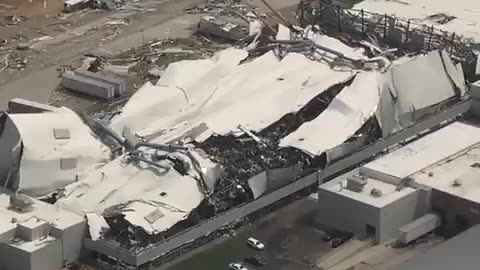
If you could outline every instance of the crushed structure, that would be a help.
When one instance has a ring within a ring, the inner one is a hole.
[[[186,249],[198,239],[213,237],[216,231],[228,230],[228,224],[248,220],[247,216],[297,192],[315,189],[330,169],[332,175],[358,163],[390,146],[465,112],[463,104],[468,97],[467,84],[458,58],[444,50],[428,50],[413,55],[391,54],[379,45],[350,42],[331,37],[311,25],[304,27],[278,25],[278,31],[264,31],[267,27],[251,27],[253,36],[241,40],[244,48],[230,48],[219,51],[211,58],[176,62],[169,65],[157,81],[146,82],[115,115],[101,120],[84,114],[81,118],[65,107],[19,114],[13,113],[3,115],[0,137],[0,156],[6,157],[0,164],[0,184],[16,192],[52,203],[54,207],[77,214],[87,224],[85,244],[87,248],[136,267],[165,256],[179,248]],[[349,194],[349,201],[367,200],[372,219],[364,222],[377,228],[389,219],[382,215],[390,204],[398,200],[409,202],[425,195],[415,187],[404,187],[400,193],[394,185],[374,176],[346,183],[355,189],[368,191]],[[87,71],[63,73],[63,86],[107,99],[125,92],[126,82]],[[414,214],[407,212],[400,221],[377,234],[379,242],[390,239],[399,226],[429,214],[428,206]],[[345,199],[336,192],[343,189],[343,180],[334,180],[321,188],[326,194],[335,193],[331,200]],[[426,125],[417,131],[416,125],[424,120]],[[215,24],[219,28],[230,26]]]

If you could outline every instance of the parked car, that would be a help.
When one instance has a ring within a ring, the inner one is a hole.
[[[230,263],[229,265],[229,269],[234,270],[248,270],[247,268],[240,263]]]
[[[354,236],[351,234],[347,233],[345,234],[337,235],[336,237],[332,239],[331,243],[331,247],[333,248],[337,248],[338,247],[352,238]]]
[[[263,243],[262,243],[258,240],[254,238],[248,238],[247,243],[247,245],[257,250],[263,250],[265,247]]]
[[[258,256],[254,256],[246,257],[244,260],[245,262],[254,266],[258,266],[259,267],[263,266],[267,264],[264,258],[260,256],[256,255]]]
[[[325,234],[322,236],[322,240],[326,242],[328,242],[332,240],[332,238],[329,234]]]

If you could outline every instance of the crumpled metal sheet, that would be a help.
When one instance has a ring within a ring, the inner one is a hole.
[[[94,241],[100,240],[103,237],[104,233],[110,229],[110,227],[103,216],[93,213],[86,213],[85,216],[86,216],[89,232],[91,239]]]
[[[285,147],[294,147],[302,150],[312,156],[318,155],[343,143],[355,133],[376,111],[380,98],[381,90],[379,86],[380,73],[376,72],[361,72],[356,75],[351,85],[342,90],[334,99],[325,111],[312,121],[305,123],[297,130],[284,138],[280,142],[280,146]]]
[[[80,215],[87,213],[95,213],[99,215],[107,213],[111,214],[112,208],[114,213],[121,213],[125,215],[126,220],[134,226],[143,228],[148,234],[155,234],[165,231],[178,222],[188,217],[191,212],[204,200],[206,192],[199,181],[200,176],[191,163],[187,171],[187,175],[182,175],[172,168],[168,169],[157,167],[141,162],[127,162],[126,156],[120,156],[103,167],[84,175],[76,182],[64,188],[62,193],[65,194],[55,203],[60,207]],[[195,154],[195,158],[200,165],[205,180],[209,189],[213,189],[217,179],[212,179],[218,175],[214,173],[218,168],[211,162],[203,159],[199,154]],[[161,212],[160,217],[149,223],[145,218],[153,220],[154,215],[150,213],[157,210]],[[187,155],[179,153],[176,155],[183,155],[187,160]]]
[[[191,61],[182,69],[183,64],[178,63],[168,68],[163,77],[156,86],[148,85],[141,89],[126,105],[121,115],[112,121],[112,127],[118,131],[127,126],[140,135],[151,138],[154,133],[162,141],[167,142],[176,140],[193,129],[203,125],[208,128],[191,138],[201,143],[213,134],[225,135],[232,134],[244,134],[237,128],[239,124],[248,130],[259,131],[273,123],[289,113],[296,112],[318,95],[333,85],[348,80],[352,75],[352,71],[334,71],[326,64],[311,60],[302,54],[290,53],[280,61],[272,51],[247,63],[239,65],[239,57],[232,57],[231,54],[242,54],[234,51],[224,51],[218,60],[221,62],[214,62],[213,66],[206,60],[196,63]],[[205,71],[195,71],[189,74],[193,67],[203,69]]]
[[[456,96],[455,85],[461,92],[465,92],[466,88],[463,76],[460,72],[453,64],[447,54],[437,51],[432,51],[426,55],[416,57],[410,60],[394,66],[384,75],[383,90],[380,104],[376,114],[385,137],[391,134],[414,123],[414,121],[425,114],[434,112],[435,108],[430,107]]]
[[[284,168],[272,169],[264,171],[252,177],[248,180],[248,184],[253,194],[254,199],[256,199],[262,195],[273,191],[288,184],[297,180],[303,164],[297,164],[295,165]]]

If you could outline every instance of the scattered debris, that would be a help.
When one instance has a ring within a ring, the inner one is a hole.
[[[455,17],[457,16],[450,16],[443,13],[438,13],[434,14],[427,16],[427,19],[435,23],[441,24],[445,24],[457,18]]]
[[[211,16],[204,16],[201,20],[197,27],[197,32],[203,34],[207,36],[211,36],[223,38],[227,40],[237,41],[245,37],[247,33],[246,29],[236,24],[229,22],[224,21]]]
[[[18,50],[29,50],[32,48],[27,44],[18,44],[16,48]]]

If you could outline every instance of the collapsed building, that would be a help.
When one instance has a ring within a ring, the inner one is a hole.
[[[394,144],[400,141],[396,136],[433,115],[442,116],[418,131],[431,128],[465,111],[464,101],[469,98],[462,66],[457,64],[445,50],[431,50],[421,54],[401,56],[372,53],[368,46],[354,46],[310,29],[292,29],[280,25],[276,38],[267,44],[256,44],[252,50],[231,48],[218,52],[212,59],[188,60],[170,64],[156,84],[148,82],[133,95],[118,115],[108,121],[79,116],[65,108],[53,108],[48,111],[18,114],[14,110],[3,116],[0,149],[3,157],[0,174],[2,185],[17,193],[25,194],[43,200],[86,219],[87,225],[85,247],[128,264],[140,266],[223,229],[233,221],[248,220],[246,216],[298,191],[319,185],[318,172],[337,166],[337,172],[356,164],[376,152],[363,153],[361,158],[346,165],[341,163],[345,158],[377,142]],[[457,105],[462,109],[449,110],[451,105]],[[389,145],[384,146],[374,151],[380,152]]]

